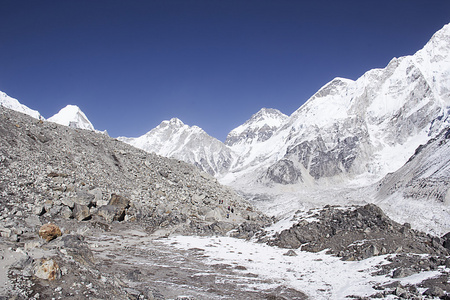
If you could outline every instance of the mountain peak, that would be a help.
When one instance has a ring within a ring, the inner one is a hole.
[[[94,127],[92,124],[78,106],[74,105],[68,105],[62,109],[56,114],[47,120],[49,121],[74,128],[83,129],[94,131]]]
[[[33,110],[22,104],[16,99],[9,96],[5,93],[0,91],[0,106],[8,108],[29,115],[37,119],[41,119],[42,118],[41,114],[37,111]]]
[[[225,142],[226,145],[230,146],[234,145],[238,143],[253,143],[255,140],[259,142],[264,141],[271,137],[274,131],[280,127],[284,122],[289,117],[276,109],[268,108],[263,108],[256,113],[248,120],[242,125],[234,129],[229,133]]]

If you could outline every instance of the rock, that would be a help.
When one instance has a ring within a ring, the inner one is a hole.
[[[401,278],[410,276],[416,273],[417,272],[413,272],[415,271],[409,268],[404,268],[402,267],[397,269],[393,272],[392,278]]]
[[[42,279],[49,280],[53,280],[57,279],[61,277],[61,272],[58,264],[52,259],[47,260],[45,259],[36,265],[35,270],[35,276]]]
[[[52,223],[47,223],[49,224],[44,224],[39,230],[39,236],[47,241],[47,242],[52,240],[62,235],[60,228],[56,225]]]
[[[449,232],[443,236],[442,237],[441,239],[443,240],[443,245],[446,249],[450,250],[450,232]]]
[[[86,192],[82,190],[81,191],[77,191],[77,192],[76,196],[72,199],[74,202],[82,205],[89,206],[93,205],[93,201],[95,198],[95,196]]]
[[[62,204],[70,208],[71,209],[73,209],[75,204],[74,200],[72,198],[66,197],[62,199]]]
[[[102,201],[103,194],[101,189],[99,188],[95,188],[93,189],[88,191],[88,194],[93,195],[94,197],[93,201],[95,205],[98,205],[99,202]]]
[[[297,256],[297,253],[293,250],[292,249],[283,254],[285,256]]]
[[[6,238],[12,237],[11,236],[12,230],[8,228],[0,227],[0,236]]]
[[[46,211],[44,205],[40,204],[35,206],[34,205],[33,212],[34,214],[38,216],[42,216]]]
[[[109,202],[108,205],[111,205],[125,209],[129,208],[130,204],[130,201],[126,198],[116,194],[112,194]]]
[[[432,287],[431,287],[424,292],[423,295],[435,297],[444,297],[446,294],[440,287],[434,286]]]
[[[74,218],[78,220],[79,221],[81,221],[89,219],[91,217],[89,207],[86,205],[84,205],[76,203],[74,207],[73,214]]]
[[[61,208],[60,214],[63,218],[68,219],[73,217],[73,213],[71,209],[67,206],[63,206],[65,207]]]
[[[108,222],[110,223],[114,221],[123,221],[125,216],[125,209],[114,205],[103,205],[105,206],[101,206],[98,210],[96,214],[102,217]]]
[[[79,235],[66,235],[60,239],[63,244],[63,247],[67,252],[70,255],[78,262],[86,265],[94,263],[94,257],[92,252],[85,241],[83,237]]]

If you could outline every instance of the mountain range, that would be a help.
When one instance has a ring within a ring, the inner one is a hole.
[[[263,108],[229,133],[224,143],[210,136],[199,127],[187,125],[177,118],[165,121],[142,136],[136,138],[122,137],[117,139],[147,151],[188,162],[216,177],[221,183],[229,185],[245,194],[250,194],[261,188],[278,194],[308,188],[355,186],[362,187],[378,183],[379,187],[374,197],[378,199],[390,197],[394,192],[417,198],[431,198],[447,204],[450,194],[446,188],[449,178],[448,172],[435,173],[418,171],[435,164],[431,158],[426,160],[418,152],[421,146],[433,141],[449,127],[450,97],[450,23],[433,35],[427,44],[413,55],[392,59],[385,68],[370,70],[356,80],[336,78],[326,84],[292,114],[288,116],[275,109]],[[95,130],[93,125],[78,107],[69,105],[47,120],[80,129]],[[41,118],[38,112],[29,109],[4,93],[0,93],[1,105]],[[432,150],[433,158],[439,153],[439,160],[445,164],[448,151],[445,147],[447,139],[441,139],[438,150]]]
[[[197,126],[189,127],[178,120],[164,121],[157,127],[141,137],[120,139],[144,150],[181,159],[194,164],[214,175],[223,183],[244,186],[250,183],[260,182],[269,185],[283,185],[300,184],[311,186],[323,183],[332,184],[345,181],[360,182],[365,184],[375,182],[390,172],[396,171],[409,159],[417,147],[435,136],[449,124],[450,92],[450,25],[446,25],[434,35],[424,47],[413,55],[392,59],[385,68],[370,70],[355,81],[343,78],[336,78],[326,84],[295,112],[288,117],[277,110],[263,108],[242,125],[231,131],[223,144],[208,135]]]

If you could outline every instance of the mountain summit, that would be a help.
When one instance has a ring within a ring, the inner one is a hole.
[[[62,109],[56,114],[47,120],[49,121],[73,128],[84,129],[88,130],[95,131],[94,127],[92,124],[78,106],[74,105],[68,105]]]
[[[195,165],[209,174],[214,175],[227,172],[236,155],[220,141],[210,136],[198,126],[190,126],[186,125],[180,120],[176,118],[172,118],[171,120],[162,122],[155,128],[140,137],[134,138],[119,137],[118,139],[148,152],[153,152],[163,156],[175,158]]]

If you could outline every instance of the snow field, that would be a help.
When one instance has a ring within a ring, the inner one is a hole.
[[[377,266],[388,263],[386,255],[374,257],[361,261],[345,262],[336,257],[325,254],[325,250],[318,253],[312,253],[295,250],[297,256],[288,256],[284,255],[288,250],[229,237],[208,237],[174,236],[160,242],[169,244],[174,247],[185,250],[193,248],[203,249],[206,257],[206,263],[213,265],[219,263],[245,267],[241,272],[256,274],[268,283],[248,284],[248,290],[263,290],[281,286],[292,288],[305,293],[312,299],[344,299],[349,295],[368,296],[378,292],[372,287],[376,284],[386,284],[396,281],[400,281],[402,285],[419,283],[425,279],[439,275],[440,271],[429,271],[403,278],[393,279],[387,276],[374,276],[370,274],[377,270]]]

